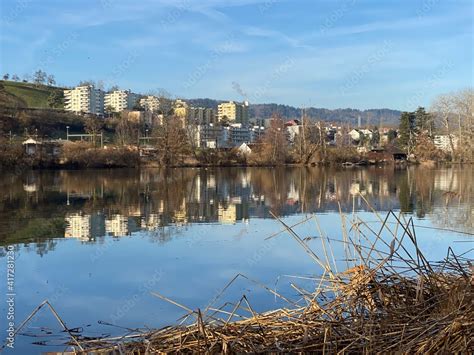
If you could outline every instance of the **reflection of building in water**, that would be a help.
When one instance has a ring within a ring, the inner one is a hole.
[[[90,219],[91,223],[90,232],[92,238],[95,238],[102,237],[106,234],[105,227],[105,219],[103,214],[101,213],[94,213],[96,214],[92,214]]]
[[[442,170],[440,171],[435,175],[434,184],[435,189],[437,189],[445,191],[454,191],[458,189],[458,181],[459,179],[455,171],[451,169],[445,169],[447,170]]]
[[[141,208],[138,206],[130,206],[128,209],[128,216],[141,217],[142,213]]]
[[[116,214],[105,220],[105,227],[107,234],[114,236],[124,236],[129,235],[129,233],[128,218],[122,215],[118,214]]]
[[[245,188],[250,187],[251,183],[251,174],[249,170],[248,170],[244,172],[241,177],[241,182],[242,188]]]
[[[141,218],[141,228],[144,230],[150,231],[154,231],[158,229],[160,225],[161,221],[160,215],[152,213],[151,215],[145,216]]]
[[[288,202],[291,206],[292,205],[299,201],[300,197],[299,191],[297,189],[294,182],[291,182],[287,196],[287,204]]]
[[[186,206],[186,201],[184,197],[183,199],[180,206],[174,213],[173,221],[178,225],[182,225],[187,223]]]
[[[391,194],[390,193],[388,182],[387,180],[383,180],[380,185],[379,194],[379,196],[387,197]]]
[[[37,186],[34,182],[33,184],[24,184],[23,187],[24,191],[26,192],[33,193],[31,192],[36,192],[37,190]]]
[[[225,207],[219,204],[218,213],[218,218],[219,222],[224,223],[235,223],[237,219],[237,210],[236,205],[232,204]]]
[[[216,186],[216,180],[214,175],[208,175],[207,180],[207,188],[209,188],[214,189]]]
[[[362,193],[360,183],[356,182],[355,182],[351,184],[349,193],[352,195],[359,195],[357,194]]]
[[[91,227],[91,215],[83,215],[79,213],[74,213],[76,214],[71,214],[67,215],[65,219],[66,223],[65,236],[67,238],[77,238],[83,240],[89,240]]]

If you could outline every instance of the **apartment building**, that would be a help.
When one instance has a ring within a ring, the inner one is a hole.
[[[80,113],[89,113],[99,115],[103,115],[104,111],[104,92],[99,89],[95,89],[93,85],[85,85],[83,86],[79,86],[69,90],[64,90],[65,106],[65,110]]]
[[[185,101],[178,99],[174,101],[173,107],[174,113],[176,117],[180,118],[183,122],[188,119],[189,115],[189,108],[188,104]]]
[[[244,143],[255,143],[264,135],[264,127],[257,126],[249,127],[239,123],[235,123],[225,127],[211,124],[207,125],[197,125],[191,138],[194,140],[194,144],[198,147],[207,148],[231,148],[238,147]]]
[[[91,222],[91,216],[87,214],[83,215],[78,213],[73,213],[75,214],[70,214],[66,215],[65,220],[66,224],[65,233],[65,238],[77,238],[83,240],[88,240],[90,236]]]
[[[215,113],[213,109],[212,108],[196,107],[190,107],[189,110],[189,120],[194,123],[203,125],[202,124],[206,125],[210,124],[215,123]]]
[[[457,136],[451,135],[436,135],[434,138],[434,145],[439,149],[446,152],[451,152],[452,150],[452,145],[456,150],[458,147],[458,142],[459,140]]]
[[[109,93],[105,94],[104,101],[104,105],[106,109],[110,107],[114,112],[121,112],[127,110],[132,110],[135,105],[137,100],[139,97],[137,94],[133,93],[129,90],[116,90]]]
[[[140,99],[140,106],[146,110],[144,111],[149,111],[154,113],[158,111],[160,107],[160,102],[158,97],[149,95]]]
[[[248,107],[249,105],[247,101],[243,103],[239,103],[232,101],[231,101],[218,105],[218,121],[223,121],[221,120],[226,119],[231,122],[239,123],[247,125],[249,120]]]

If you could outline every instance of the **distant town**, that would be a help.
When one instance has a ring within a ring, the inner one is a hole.
[[[309,116],[306,109],[302,108],[298,117],[288,118],[275,111],[270,118],[250,117],[248,101],[233,101],[221,102],[215,107],[197,106],[185,99],[173,98],[166,94],[143,95],[113,87],[107,92],[90,82],[83,82],[76,87],[64,89],[54,87],[55,80],[39,70],[32,84],[12,81],[5,74],[2,89],[8,96],[7,85],[16,85],[15,89],[34,88],[53,88],[48,97],[48,106],[56,110],[46,110],[42,117],[36,118],[41,112],[28,110],[18,105],[12,110],[3,112],[7,118],[2,128],[3,136],[11,144],[21,139],[21,151],[17,149],[16,156],[2,157],[3,165],[8,165],[8,161],[22,161],[31,166],[109,167],[146,165],[151,166],[266,165],[295,164],[299,165],[340,164],[345,166],[392,163],[452,161],[467,162],[473,158],[472,119],[469,109],[461,112],[462,106],[442,107],[432,113],[420,107],[414,112],[401,112],[398,125],[383,125],[379,122],[368,122],[359,115],[355,123],[351,120],[334,122]],[[457,93],[455,102],[468,102],[472,91],[467,90]]]

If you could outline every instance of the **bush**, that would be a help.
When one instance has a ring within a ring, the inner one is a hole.
[[[64,145],[63,150],[63,159],[62,163],[65,165],[80,168],[99,168],[122,167],[135,167],[139,165],[139,156],[137,151],[134,151],[127,148],[117,148],[113,147],[106,149],[94,148],[88,143],[79,142],[75,143],[69,142]]]
[[[23,165],[26,163],[26,156],[24,152],[22,144],[16,142],[12,143],[5,139],[0,139],[0,166],[5,167],[11,167]]]
[[[345,162],[352,162],[354,163],[360,161],[361,158],[360,155],[354,147],[338,147],[334,148],[328,148],[326,152],[327,155],[325,160],[331,163],[341,164]]]

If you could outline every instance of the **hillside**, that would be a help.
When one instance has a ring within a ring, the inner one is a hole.
[[[42,108],[50,108],[50,99],[52,95],[58,94],[62,96],[62,88],[41,85],[39,86],[29,83],[6,81],[0,81],[0,106],[7,107]],[[398,126],[401,111],[383,108],[379,109],[360,110],[347,108],[343,109],[336,109],[332,110],[328,109],[311,107],[306,109],[306,115],[315,120],[321,120],[330,122],[347,123],[352,125],[356,125],[360,116],[362,125],[375,125]],[[265,119],[270,117],[276,113],[286,119],[299,118],[302,116],[301,109],[291,106],[272,103],[268,104],[250,104],[249,111],[249,116]],[[218,105],[221,101],[207,98],[187,99],[191,106],[209,107],[216,109]],[[63,105],[60,99],[55,108],[62,109]]]
[[[42,85],[36,86],[35,84],[19,82],[7,81],[2,80],[0,83],[0,105],[10,106],[14,104],[15,106],[29,108],[50,108],[49,101],[48,101],[51,96],[55,94],[62,94],[63,89],[61,88]],[[58,108],[62,108],[62,103],[55,107]]]
[[[336,109],[332,110],[328,109],[311,107],[306,109],[306,115],[314,120],[321,120],[330,122],[347,123],[352,125],[356,125],[360,116],[362,125],[375,125],[398,126],[400,116],[401,112],[397,110],[387,109],[378,109],[360,110],[347,108],[345,109]],[[269,118],[276,113],[286,119],[299,118],[302,116],[302,110],[296,107],[271,103],[272,104],[250,104],[249,109],[249,117]],[[207,99],[192,99],[188,100],[191,105],[207,107],[217,109],[217,105],[223,101],[214,100],[206,98]]]
[[[40,136],[59,137],[63,137],[66,130],[66,126],[70,126],[72,131],[83,131],[83,118],[60,108],[61,100],[57,101],[53,100],[56,104],[54,108],[48,107],[51,102],[50,97],[55,97],[62,96],[62,88],[42,86],[37,87],[32,84],[4,81],[0,81],[0,134],[8,132],[18,135],[22,135],[26,131],[31,132],[36,131]]]

